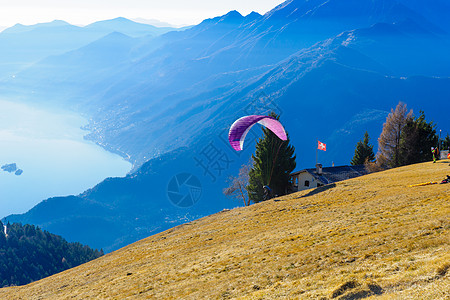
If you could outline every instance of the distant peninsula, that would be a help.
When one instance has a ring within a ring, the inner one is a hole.
[[[16,163],[12,163],[10,164],[6,164],[2,166],[1,167],[2,170],[6,172],[13,173],[18,176],[20,176],[23,172],[23,170],[22,169],[18,169]]]

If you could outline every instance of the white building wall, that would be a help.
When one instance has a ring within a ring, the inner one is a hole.
[[[324,184],[323,183],[319,181],[316,180],[310,173],[305,171],[300,173],[293,176],[294,191],[300,191],[315,188],[319,185],[319,186]]]

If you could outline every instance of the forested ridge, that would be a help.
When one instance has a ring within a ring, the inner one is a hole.
[[[32,225],[16,223],[6,225],[6,232],[4,224],[0,222],[1,227],[0,240],[0,287],[26,284],[79,265],[104,255],[102,250],[92,249],[88,246],[77,243],[69,243],[60,236],[42,230],[38,227]]]

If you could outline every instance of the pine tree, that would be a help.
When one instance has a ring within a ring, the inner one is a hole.
[[[432,159],[431,147],[435,147],[438,143],[438,135],[436,134],[435,125],[431,122],[427,122],[425,119],[425,114],[421,110],[419,118],[409,118],[406,123],[402,131],[399,149],[399,161],[400,165],[405,165],[428,161]]]
[[[255,203],[263,201],[264,192],[263,187],[266,185],[270,187],[275,195],[283,195],[288,192],[290,185],[290,173],[294,170],[296,165],[294,151],[294,147],[289,144],[290,140],[284,141],[280,140],[273,132],[268,129],[263,127],[263,136],[256,145],[256,150],[254,155],[252,155],[253,162],[253,166],[249,173],[249,184],[247,188],[249,199]],[[280,119],[274,112],[269,115],[278,119]]]
[[[445,138],[445,139],[442,140],[442,150],[450,150],[450,136],[448,133]]]
[[[412,118],[412,109],[408,114],[406,104],[400,102],[395,109],[395,111],[391,108],[391,112],[388,116],[385,123],[383,125],[383,129],[378,140],[378,151],[376,159],[378,165],[385,168],[390,167],[396,167],[400,166],[399,153],[399,148],[401,136],[402,131],[405,125],[407,120]]]
[[[364,135],[364,138],[362,142],[361,140],[357,143],[354,156],[351,162],[351,165],[362,165],[367,162],[366,161],[370,162],[374,161],[375,157],[375,155],[373,151],[373,145],[369,144],[369,135],[367,131],[366,131]]]

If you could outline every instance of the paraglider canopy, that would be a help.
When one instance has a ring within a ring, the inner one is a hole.
[[[256,115],[249,115],[241,118],[235,121],[232,125],[229,132],[229,141],[231,146],[237,151],[242,151],[245,138],[247,134],[251,127],[257,123],[261,124],[269,129],[282,140],[285,141],[287,140],[287,136],[285,131],[282,125],[276,118],[268,116]]]

